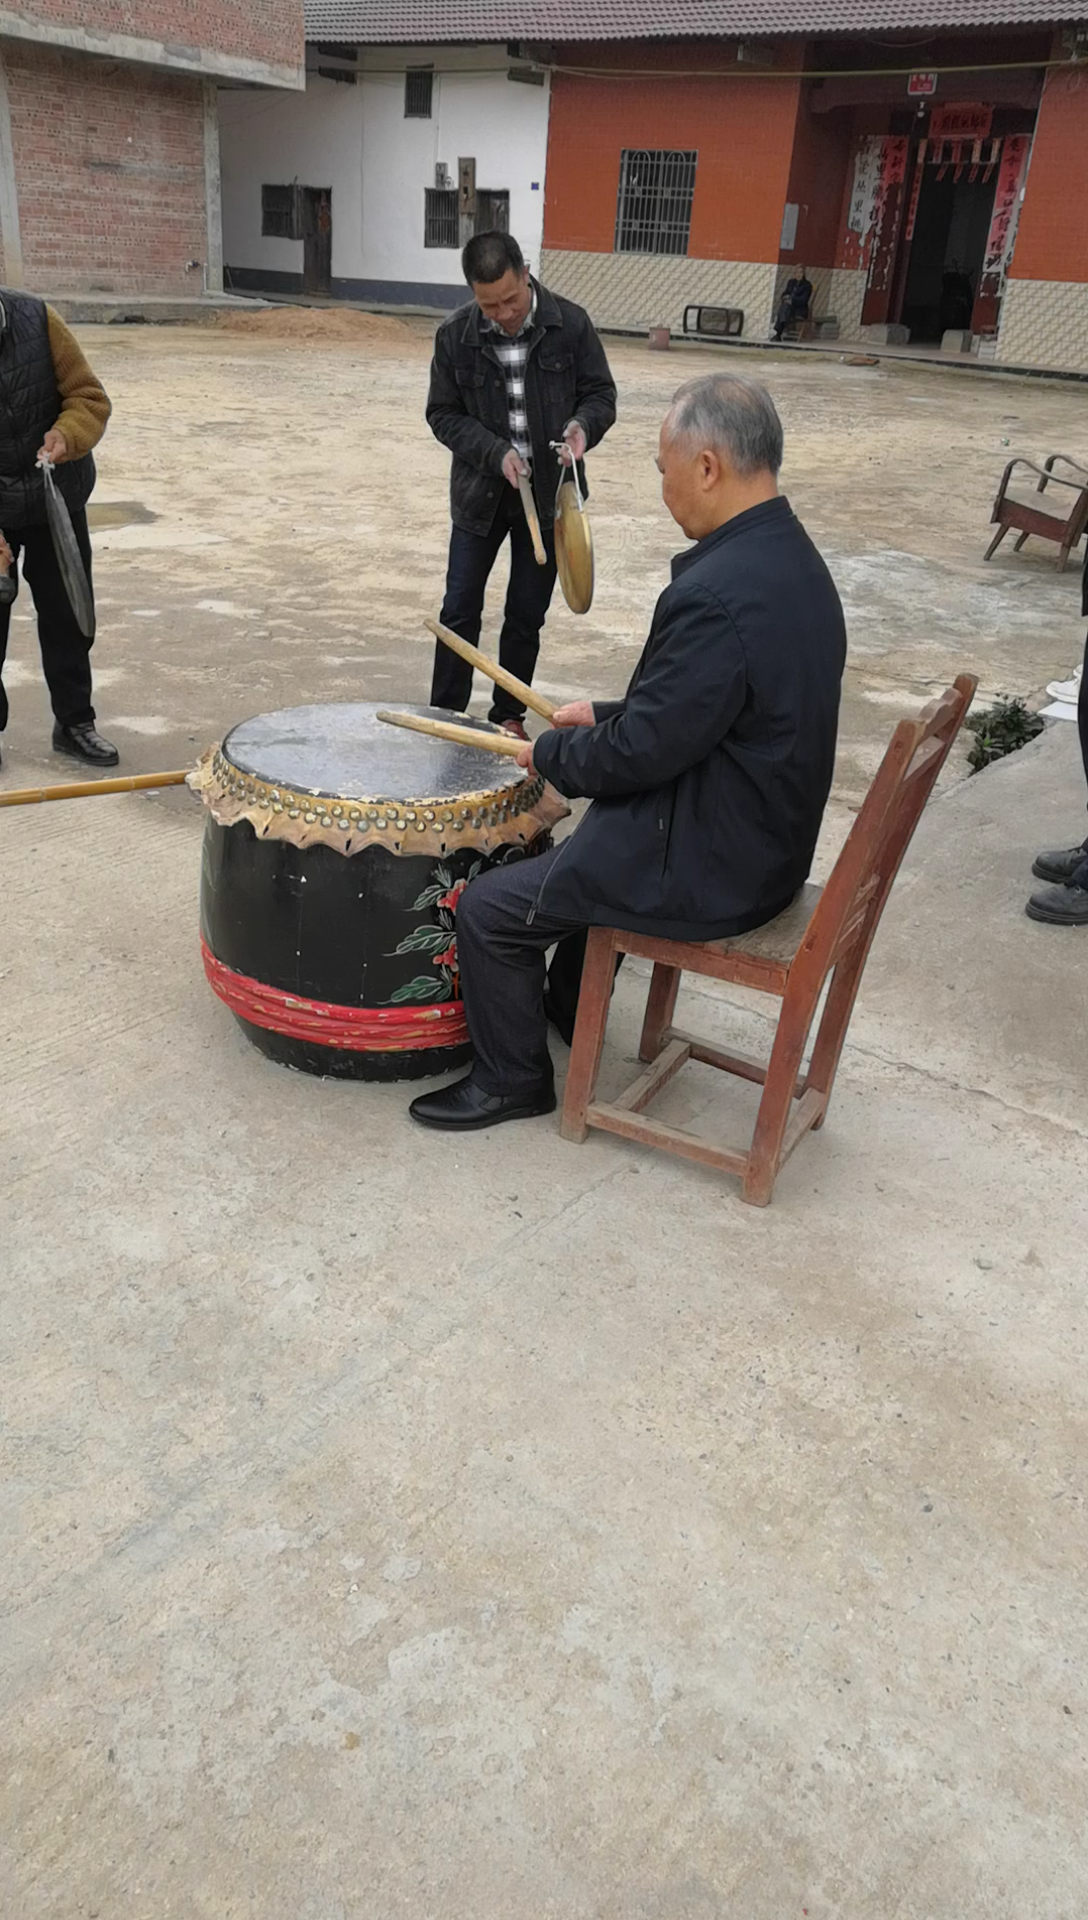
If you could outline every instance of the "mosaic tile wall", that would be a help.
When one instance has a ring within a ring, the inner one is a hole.
[[[541,257],[541,279],[550,289],[582,304],[597,324],[646,328],[662,324],[680,333],[686,304],[726,305],[743,309],[745,316],[744,337],[762,339],[770,331],[777,268],[772,264],[697,259],[682,257],[577,252],[545,249]]]
[[[1008,280],[1002,304],[997,351],[997,362],[1088,372],[1088,284],[1014,279]]]

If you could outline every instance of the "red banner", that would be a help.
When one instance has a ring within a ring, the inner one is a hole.
[[[981,139],[987,138],[991,130],[993,114],[993,107],[978,103],[939,104],[933,108],[930,118],[928,132],[930,138]]]

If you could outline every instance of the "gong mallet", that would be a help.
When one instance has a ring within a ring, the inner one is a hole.
[[[0,807],[7,807],[127,792],[141,791],[182,784],[187,780],[188,769],[161,773],[133,776],[81,783],[68,783],[45,787],[0,791]]]
[[[476,647],[439,622],[427,618],[424,623],[430,632],[451,650],[545,719],[551,721],[557,709],[555,705],[506,669],[493,661]]]
[[[517,482],[522,504],[532,541],[536,563],[541,566],[547,565],[547,554],[543,543],[538,515],[530,481],[527,474],[519,473]]]
[[[502,732],[490,733],[483,730],[413,714],[380,710],[375,714],[378,721],[449,741],[455,744],[476,747],[497,755],[514,758],[523,751],[526,743]]]

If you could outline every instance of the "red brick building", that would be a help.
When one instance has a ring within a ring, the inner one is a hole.
[[[17,9],[0,5],[0,281],[45,293],[192,294],[222,286],[216,82],[228,80],[260,87],[300,88],[304,83],[302,0],[25,0]]]
[[[505,41],[512,58],[534,61],[551,87],[542,268],[549,285],[585,303],[601,324],[680,326],[687,304],[723,304],[743,315],[743,338],[766,338],[781,285],[803,263],[815,287],[814,317],[837,324],[840,336],[937,343],[958,334],[975,351],[1008,363],[1088,370],[1088,195],[1084,191],[1088,126],[1088,37],[1079,0],[305,0],[310,37],[402,46]]]

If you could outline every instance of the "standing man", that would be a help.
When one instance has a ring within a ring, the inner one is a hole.
[[[441,621],[466,640],[478,644],[487,581],[501,546],[510,537],[510,573],[499,652],[501,665],[531,684],[556,575],[553,518],[557,470],[551,442],[565,442],[564,462],[578,461],[603,438],[616,417],[616,390],[600,340],[583,308],[548,292],[529,273],[515,238],[496,230],[476,235],[463,250],[462,269],[474,296],[437,330],[426,416],[434,435],[452,451],[450,552]],[[471,696],[472,668],[438,642],[430,697],[433,705],[464,712]],[[546,567],[537,565],[518,490],[519,474],[531,477],[547,556]],[[489,717],[524,741],[524,706],[497,687]]]
[[[0,566],[17,584],[19,563],[34,600],[43,665],[54,711],[53,749],[102,768],[118,764],[118,751],[95,730],[89,641],[81,632],[67,596],[47,524],[43,480],[36,461],[44,456],[56,466],[55,484],[66,502],[87,576],[91,579],[91,551],[85,507],[97,477],[91,450],[101,438],[110,415],[110,403],[71,332],[56,313],[36,296],[0,287]],[[0,595],[0,671],[6,656],[11,600]],[[7,725],[8,701],[0,683],[0,734]]]
[[[517,757],[565,794],[593,801],[574,832],[550,853],[490,870],[470,883],[457,906],[457,944],[465,1009],[476,1058],[468,1077],[412,1102],[412,1117],[430,1127],[464,1131],[549,1112],[556,1103],[547,1037],[548,1015],[563,1030],[573,1025],[586,927],[598,923],[696,943],[741,934],[764,924],[785,910],[807,879],[832,779],[846,635],[840,598],[822,558],[776,486],[783,445],[782,425],[767,389],[749,378],[717,373],[683,386],[662,426],[658,458],[664,503],[693,546],[674,559],[671,583],[659,598],[647,641],[624,700],[571,704]],[[545,949],[556,946],[545,996]]]

